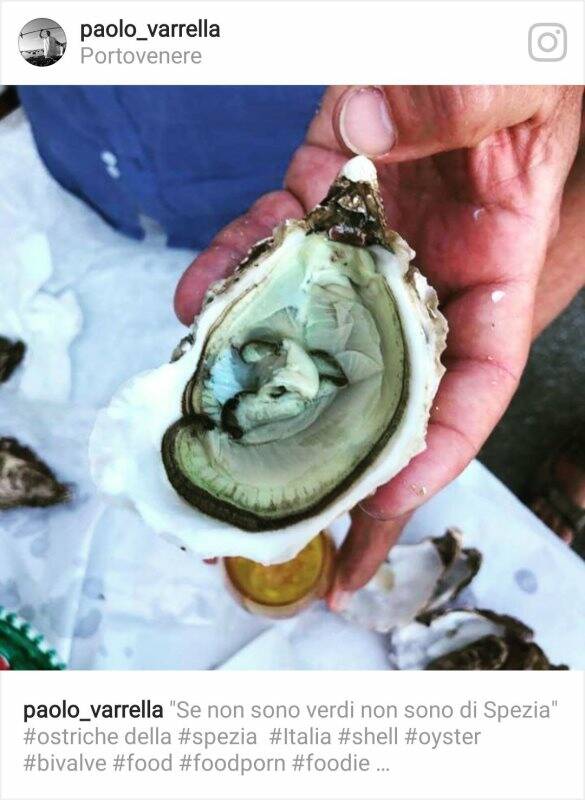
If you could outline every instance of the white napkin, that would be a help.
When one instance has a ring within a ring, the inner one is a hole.
[[[64,402],[69,398],[71,391],[71,363],[69,355],[69,346],[82,328],[82,315],[73,290],[65,291],[57,296],[44,292],[42,288],[53,274],[48,238],[40,232],[8,244],[4,233],[3,257],[0,267],[0,334],[12,339],[23,341],[26,347],[23,363],[14,373],[8,383],[17,387],[21,395],[27,399],[50,402]]]

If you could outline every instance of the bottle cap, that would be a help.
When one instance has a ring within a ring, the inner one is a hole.
[[[61,663],[56,651],[48,646],[42,635],[32,628],[30,624],[16,613],[10,612],[0,606],[0,670],[60,670],[65,669],[65,665]]]
[[[253,613],[279,618],[294,615],[312,602],[325,596],[332,578],[334,557],[334,547],[329,535],[321,533],[307,544],[294,559],[283,563],[267,566],[243,557],[230,557],[223,559],[224,570],[228,586],[240,604]]]

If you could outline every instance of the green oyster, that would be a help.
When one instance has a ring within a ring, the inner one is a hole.
[[[163,452],[168,477],[182,496],[212,516],[232,520],[248,530],[258,530],[297,520],[326,504],[365,468],[389,437],[408,395],[404,378],[407,367],[400,319],[391,293],[368,249],[330,239],[325,233],[309,233],[291,255],[287,253],[259,285],[232,304],[210,332],[199,365],[183,396],[183,417],[165,433]]]

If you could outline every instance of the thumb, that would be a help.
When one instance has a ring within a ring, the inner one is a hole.
[[[329,90],[332,95],[324,100],[320,116],[330,114],[329,120],[315,119],[309,134],[309,143],[331,148],[335,144],[334,137],[348,151],[373,157],[385,157],[385,161],[400,161],[420,158],[444,151],[474,146],[494,132],[528,121],[536,125],[545,119],[558,99],[559,87],[530,86],[355,86],[347,88],[336,87]]]

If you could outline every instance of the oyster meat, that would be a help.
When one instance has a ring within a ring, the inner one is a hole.
[[[361,156],[348,162],[324,199],[305,219],[285,222],[270,239],[258,243],[230,277],[212,286],[190,336],[182,342],[172,363],[130,380],[99,416],[91,439],[90,454],[94,477],[104,492],[132,502],[152,527],[202,555],[242,555],[268,564],[292,558],[312,537],[402,469],[424,446],[430,407],[444,370],[439,359],[446,342],[446,323],[438,309],[437,295],[410,262],[414,253],[399,235],[387,228],[373,164]]]
[[[1,437],[0,442],[0,511],[20,506],[44,507],[57,504],[68,500],[70,496],[70,491],[69,487],[59,482],[50,468],[29,448],[22,445],[15,439],[11,437]]]

